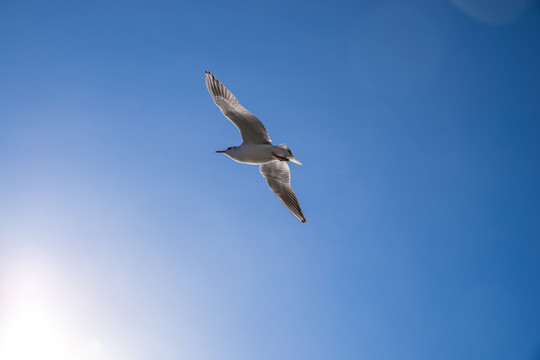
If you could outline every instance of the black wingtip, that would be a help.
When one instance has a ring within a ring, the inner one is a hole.
[[[301,221],[303,223],[307,223],[307,221],[304,217]]]

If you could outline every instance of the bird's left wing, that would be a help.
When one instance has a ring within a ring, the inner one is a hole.
[[[302,222],[307,223],[294,192],[290,185],[290,171],[287,162],[277,160],[268,163],[260,164],[260,171],[265,178],[269,186],[285,207],[296,217]]]
[[[216,104],[227,118],[237,127],[241,134],[244,144],[270,144],[271,140],[262,122],[254,115],[242,106],[231,92],[210,72],[206,71],[205,79],[208,90]]]

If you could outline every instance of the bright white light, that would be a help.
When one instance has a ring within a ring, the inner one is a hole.
[[[8,269],[8,273],[0,284],[0,360],[94,360],[101,359],[101,344],[96,340],[83,338],[72,322],[73,315],[63,298],[62,293],[57,285],[45,269],[35,268],[35,264],[19,264],[13,268]]]
[[[8,322],[3,325],[2,338],[2,346],[0,352],[0,358],[8,360],[57,359],[59,360],[72,358],[73,351],[70,347],[69,333],[59,324],[59,320],[39,309],[27,307],[23,312],[15,315]]]

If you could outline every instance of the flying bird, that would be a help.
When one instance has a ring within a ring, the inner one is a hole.
[[[208,90],[214,101],[221,111],[238,129],[242,137],[243,143],[239,146],[232,146],[216,152],[224,154],[237,162],[255,165],[259,165],[260,171],[271,189],[286,208],[304,224],[306,221],[294,192],[290,185],[290,171],[287,161],[300,165],[302,164],[292,155],[291,151],[286,144],[272,145],[271,140],[262,122],[255,116],[241,105],[235,96],[210,72],[206,71],[206,83]]]

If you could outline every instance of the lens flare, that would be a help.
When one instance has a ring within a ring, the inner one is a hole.
[[[72,321],[78,318],[69,308],[69,302],[64,299],[62,285],[55,283],[54,274],[47,269],[28,262],[23,262],[9,267],[0,281],[0,360],[71,360],[75,359],[90,360],[102,359],[101,354],[101,344],[96,339],[85,339]]]

